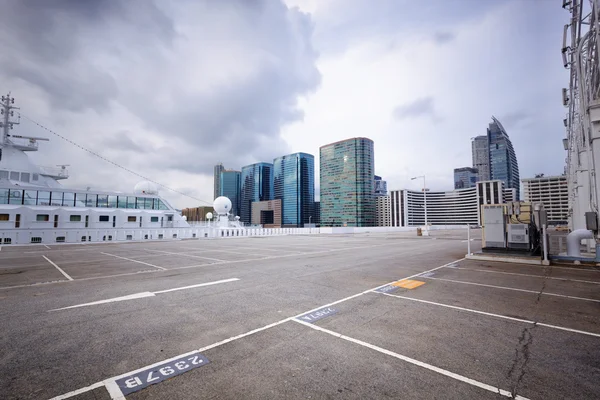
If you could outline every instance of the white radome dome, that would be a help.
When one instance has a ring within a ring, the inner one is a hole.
[[[158,193],[158,189],[157,185],[152,182],[148,181],[142,181],[138,183],[137,183],[134,188],[134,194],[139,195],[157,195]]]
[[[183,221],[187,221],[187,216],[183,215],[185,216],[182,216]]]
[[[220,196],[214,200],[213,207],[216,213],[220,215],[228,214],[231,210],[232,205],[231,200],[224,196]]]
[[[214,215],[210,212],[209,211],[206,215],[206,219],[211,220],[212,220],[213,216]]]

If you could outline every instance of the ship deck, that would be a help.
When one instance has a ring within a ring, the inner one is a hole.
[[[76,399],[126,399],[328,398],[477,399],[518,397],[530,399],[595,398],[600,391],[600,269],[592,268],[547,267],[463,260],[467,245],[463,231],[439,231],[432,237],[416,237],[412,234],[316,235],[134,243],[9,247],[0,249],[0,317],[3,323],[0,338],[0,397],[8,399],[40,399],[63,395]],[[474,251],[481,245],[473,240]]]

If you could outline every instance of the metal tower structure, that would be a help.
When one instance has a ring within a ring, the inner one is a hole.
[[[569,189],[569,225],[571,229],[584,229],[589,228],[586,223],[586,213],[595,212],[595,222],[598,223],[598,205],[600,182],[596,170],[596,165],[600,165],[600,117],[600,68],[598,56],[600,40],[600,0],[563,0],[563,8],[570,13],[570,22],[564,26],[562,54],[564,67],[570,70],[569,87],[562,90],[563,104],[569,110],[564,121],[567,137],[563,141],[567,153],[566,170]],[[594,214],[588,214],[589,220],[594,220]]]

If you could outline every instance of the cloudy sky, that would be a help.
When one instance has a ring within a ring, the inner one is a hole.
[[[493,114],[503,123],[515,147],[522,177],[531,177],[536,173],[561,174],[564,164],[561,88],[567,85],[568,74],[561,64],[562,27],[570,15],[554,0],[284,0],[126,0],[5,0],[0,18],[0,91],[11,91],[24,115],[117,163],[197,199],[212,201],[212,166],[221,161],[230,169],[301,150],[317,156],[320,145],[351,137],[365,136],[375,140],[375,172],[388,180],[388,189],[419,188],[409,177],[425,174],[432,191],[453,188],[453,168],[471,165],[470,138],[484,134]],[[51,137],[33,157],[41,165],[70,164],[71,177],[65,186],[130,191],[140,178],[112,166],[22,119],[19,134]],[[204,203],[163,189],[160,193],[178,207],[198,206]]]

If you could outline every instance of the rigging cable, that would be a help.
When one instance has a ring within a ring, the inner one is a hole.
[[[70,139],[57,133],[23,114],[19,113],[19,115],[43,129],[90,154],[94,155],[102,160],[111,164],[147,181],[151,182],[157,185],[173,192],[203,203],[207,204],[212,205],[212,202],[208,202],[164,185],[117,163],[93,151],[82,146]]]

